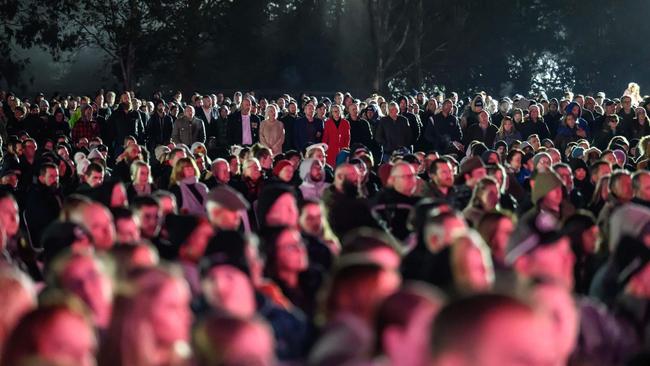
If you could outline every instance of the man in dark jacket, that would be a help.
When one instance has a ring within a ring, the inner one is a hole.
[[[373,212],[379,216],[386,224],[392,234],[399,240],[405,240],[410,233],[407,223],[410,212],[419,199],[419,197],[414,196],[417,185],[417,175],[410,163],[401,162],[394,165],[391,171],[388,181],[388,186],[384,188],[378,193],[376,198],[372,207]]]
[[[228,125],[230,145],[251,145],[259,141],[259,134],[260,120],[258,116],[251,114],[251,100],[245,97],[242,101],[240,110],[235,112],[230,115]]]
[[[52,163],[43,163],[40,168],[40,172],[37,183],[31,187],[26,197],[24,217],[26,221],[26,226],[30,234],[33,243],[40,243],[41,236],[45,229],[52,221],[56,220],[62,207],[63,198],[59,190],[59,171],[57,166]]]
[[[207,132],[208,131],[212,130],[211,125],[216,122],[219,117],[219,112],[217,108],[213,106],[212,100],[209,95],[205,95],[202,99],[202,104],[200,108],[197,107],[195,113],[197,118],[203,121]]]
[[[166,105],[164,100],[160,99],[155,102],[155,110],[149,119],[146,131],[147,141],[147,149],[152,153],[157,145],[166,145],[170,141],[173,128],[173,122],[171,117],[165,111],[165,107]]]
[[[144,136],[144,126],[139,112],[135,110],[130,110],[130,104],[126,102],[122,102],[116,111],[111,114],[108,121],[109,129],[113,132],[110,136],[111,140],[116,149],[121,145],[127,136],[134,136],[140,143]]]
[[[324,121],[314,116],[315,108],[312,102],[308,102],[304,107],[305,116],[296,120],[293,130],[294,147],[300,151],[304,151],[306,147],[322,141],[324,126]]]
[[[288,109],[287,113],[283,115],[280,119],[284,127],[285,133],[285,138],[283,146],[283,151],[295,149],[293,135],[294,137],[294,127],[298,118],[297,111],[298,113],[298,106],[295,101],[291,101],[288,105]]]
[[[448,152],[448,151],[463,150],[463,147],[461,143],[463,137],[458,118],[452,114],[453,108],[453,103],[449,98],[443,102],[441,111],[433,116],[433,124],[427,124],[425,128],[425,138],[432,146],[432,148],[442,154]]]
[[[494,124],[490,123],[488,111],[482,110],[478,115],[478,123],[468,126],[465,136],[465,145],[467,146],[471,141],[476,140],[482,142],[489,148],[493,148],[498,128]]]
[[[401,96],[398,101],[400,110],[400,115],[405,117],[408,121],[411,129],[411,136],[412,140],[411,143],[416,146],[419,143],[421,136],[422,123],[421,122],[416,115],[408,111],[409,103],[409,98],[405,96]]]
[[[379,144],[383,146],[384,154],[382,161],[387,161],[394,150],[401,147],[411,147],[412,141],[412,130],[406,117],[398,115],[399,108],[396,102],[391,102],[389,105],[389,115],[382,118],[378,123],[375,139]]]
[[[44,125],[43,118],[40,117],[39,112],[39,106],[35,103],[30,106],[29,110],[29,114],[24,118],[23,123],[25,131],[33,138],[40,143],[44,142],[43,141],[43,129]]]

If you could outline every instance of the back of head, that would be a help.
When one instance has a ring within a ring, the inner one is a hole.
[[[197,327],[193,335],[193,341],[197,366],[224,365],[270,365],[275,364],[273,337],[269,326],[263,321],[257,318],[245,319],[226,314],[215,314],[204,321]]]
[[[513,315],[520,314],[532,315],[533,311],[528,305],[514,298],[505,295],[495,294],[482,294],[464,298],[448,303],[439,313],[432,329],[431,345],[434,358],[438,359],[449,354],[463,355],[465,357],[471,357],[480,344],[484,336],[483,331],[487,324],[503,314]]]

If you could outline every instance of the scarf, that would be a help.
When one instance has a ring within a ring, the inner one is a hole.
[[[206,216],[205,208],[205,204],[207,196],[207,188],[198,182],[198,177],[187,177],[181,180],[178,184],[181,190],[182,198],[182,208],[186,210],[188,214],[192,214],[202,216]]]

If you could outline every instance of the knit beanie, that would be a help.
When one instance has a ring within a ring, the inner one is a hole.
[[[266,216],[276,201],[282,194],[289,193],[293,194],[294,192],[291,186],[284,184],[273,184],[267,186],[263,188],[259,196],[257,206],[257,216],[260,228],[266,226]]]
[[[537,166],[542,157],[547,157],[551,162],[552,160],[552,159],[550,155],[548,153],[544,152],[541,152],[534,155],[533,160],[533,165],[536,170],[536,168]]]
[[[280,173],[285,167],[290,166],[292,165],[290,161],[288,160],[280,160],[275,166],[273,169],[273,175],[275,176],[279,176]]]
[[[562,186],[562,182],[559,176],[554,172],[548,171],[537,174],[534,179],[534,185],[532,190],[532,194],[531,201],[535,204],[541,199],[545,196],[551,191],[556,188]]]
[[[169,240],[177,249],[181,246],[193,232],[200,222],[200,218],[192,215],[184,215],[168,214],[165,219],[165,227],[169,235]]]

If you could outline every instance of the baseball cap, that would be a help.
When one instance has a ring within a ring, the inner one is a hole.
[[[538,248],[551,245],[556,242],[565,235],[559,228],[559,224],[556,218],[548,213],[541,211],[530,215],[526,215],[519,224],[511,236],[507,246],[505,261],[508,265],[512,265],[518,258],[531,252]]]

